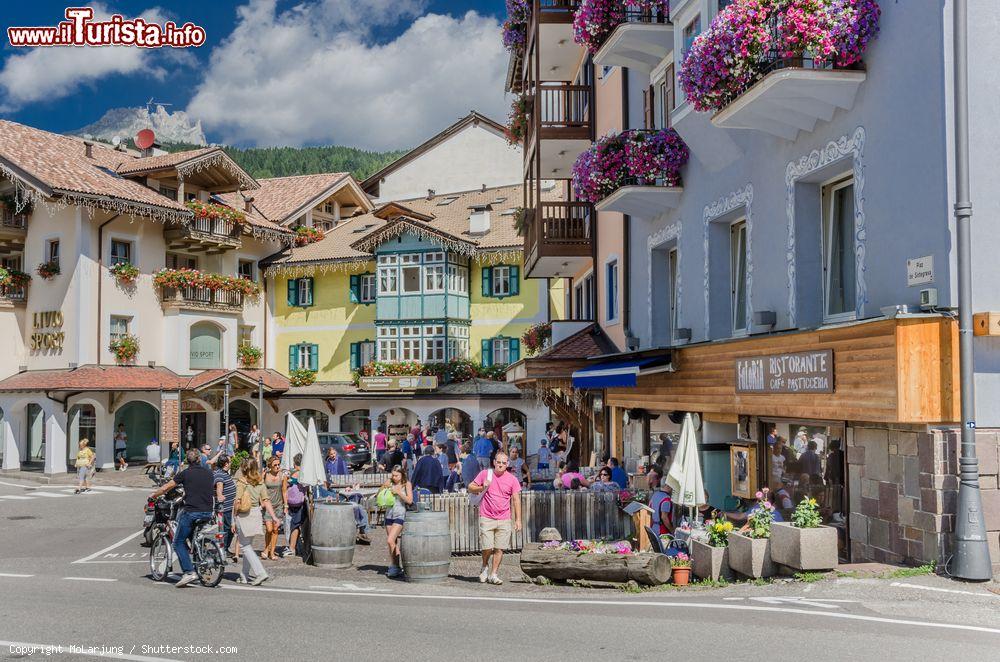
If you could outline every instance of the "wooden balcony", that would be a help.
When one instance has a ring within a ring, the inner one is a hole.
[[[226,219],[194,218],[189,224],[185,225],[176,224],[165,227],[164,234],[168,250],[181,250],[192,252],[210,254],[221,254],[241,247],[241,238],[242,226]]]
[[[238,313],[243,310],[244,298],[241,292],[224,291],[198,287],[175,288],[165,287],[162,290],[161,305],[163,310],[174,309],[188,309],[228,313]]]
[[[570,178],[572,166],[579,154],[589,147],[593,138],[593,91],[591,86],[565,83],[546,83],[534,87],[529,93],[529,120],[525,143],[527,147],[525,154],[526,169],[531,165],[531,159],[538,158],[538,176],[545,178]]]
[[[534,0],[531,18],[528,27],[526,50],[527,55],[521,63],[524,80],[538,80],[549,81],[572,80],[584,55],[584,48],[573,40],[573,21],[575,13],[580,4],[580,0]],[[536,58],[538,65],[536,69],[535,62]]]
[[[592,259],[591,227],[592,205],[581,202],[541,202],[537,208],[529,211],[525,234],[525,270],[527,278],[551,278],[570,277],[587,267]]]
[[[674,47],[673,36],[674,27],[670,19],[669,14],[636,7],[626,7],[624,14],[624,19],[607,38],[593,57],[594,65],[627,67],[648,73],[655,68],[672,52]]]
[[[25,304],[27,297],[27,286],[11,286],[0,286],[0,308],[9,308]]]
[[[0,208],[0,255],[7,255],[23,252],[28,224],[28,214],[16,214],[5,208]]]

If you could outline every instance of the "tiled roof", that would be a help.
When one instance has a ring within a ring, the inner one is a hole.
[[[198,149],[145,157],[137,157],[129,154],[130,159],[119,166],[117,172],[127,175],[133,175],[175,169],[180,177],[207,167],[218,167],[226,171],[246,189],[258,189],[259,183],[238,164],[220,147],[207,147]]]
[[[175,167],[178,165],[215,151],[223,151],[219,147],[206,147],[191,150],[138,158],[127,154],[122,155],[131,157],[124,161],[117,170],[121,174],[131,174],[143,172],[151,172]]]
[[[228,206],[245,213],[248,221],[250,225],[264,231],[280,234],[291,238],[294,234],[290,229],[273,222],[262,215],[255,205],[247,213],[245,203],[244,194],[241,192],[232,192],[221,194],[214,194],[214,197],[222,201]],[[253,194],[257,194],[254,190]]]
[[[254,205],[264,217],[276,223],[282,224],[295,219],[298,211],[313,206],[307,203],[327,197],[331,189],[350,175],[343,172],[337,172],[263,179],[259,180],[260,188],[253,192]]]
[[[517,234],[512,211],[523,204],[522,184],[468,192],[447,194],[396,201],[401,205],[415,212],[431,217],[431,221],[411,221],[457,240],[473,244],[478,252],[521,249],[523,245],[523,238]],[[295,249],[270,261],[277,268],[319,263],[327,261],[364,260],[371,259],[371,254],[350,247],[390,223],[376,215],[376,211],[356,216],[340,223],[319,242]],[[487,233],[476,235],[469,231],[470,206],[492,205],[490,229]],[[543,196],[546,201],[558,199],[558,193],[550,192]]]
[[[252,384],[257,384],[258,379],[262,379],[266,391],[286,391],[290,386],[288,379],[279,372],[267,369],[240,369],[236,370],[215,369],[203,371],[188,380],[185,388],[191,390],[198,390],[217,381],[227,378],[241,378]]]
[[[183,206],[138,182],[120,177],[118,167],[136,157],[98,144],[92,146],[93,159],[86,157],[84,141],[0,119],[0,164],[9,176],[12,172],[21,181],[47,197],[60,196],[76,201],[86,198],[112,198],[122,202],[116,207],[94,203],[98,207],[141,213],[152,206],[151,215],[164,219],[188,218],[190,214]]]
[[[165,367],[89,365],[66,369],[22,371],[0,382],[0,392],[75,391],[107,391],[196,390],[232,374],[256,385],[258,377],[263,377],[266,388],[271,391],[283,391],[289,389],[289,382],[284,376],[272,370],[208,370],[191,377],[181,376]]]
[[[584,359],[589,357],[601,355],[616,351],[613,344],[595,324],[584,328],[532,358],[543,360]]]

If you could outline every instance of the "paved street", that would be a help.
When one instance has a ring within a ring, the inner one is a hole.
[[[289,559],[270,564],[274,580],[258,588],[238,586],[231,572],[217,590],[194,587],[182,590],[149,580],[137,527],[145,490],[133,488],[62,498],[65,487],[24,483],[0,477],[0,588],[2,617],[0,659],[15,659],[19,644],[111,647],[110,653],[123,659],[200,659],[209,654],[242,659],[273,659],[301,647],[292,658],[368,656],[391,640],[408,659],[480,659],[494,651],[526,659],[606,658],[662,659],[666,652],[702,659],[757,649],[774,658],[913,660],[949,656],[989,659],[1000,644],[1000,597],[980,585],[961,585],[936,577],[826,580],[812,583],[786,582],[763,586],[741,584],[720,588],[665,589],[632,595],[613,588],[540,587],[520,582],[514,564],[507,565],[507,583],[498,589],[475,582],[476,560],[461,559],[452,564],[453,577],[439,586],[420,586],[385,579],[380,545],[359,549],[355,570],[325,571]],[[56,655],[48,659],[100,659],[91,652]]]

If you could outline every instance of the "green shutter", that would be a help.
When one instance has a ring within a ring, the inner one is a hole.
[[[482,297],[492,297],[493,293],[492,286],[492,267],[482,267]]]
[[[315,298],[314,281],[315,280],[311,277],[301,279],[307,282],[308,300],[307,302],[300,302],[301,306],[305,307],[314,305]]]
[[[360,367],[360,343],[355,342],[350,344],[350,370],[358,370]]]
[[[298,291],[297,284],[298,284],[296,279],[288,279],[287,284],[287,306],[298,306],[297,295]]]
[[[359,303],[361,299],[360,288],[360,275],[354,274],[350,276],[350,301],[353,303]]]
[[[492,365],[492,339],[482,339],[482,365],[487,367]]]
[[[296,361],[296,355],[297,345],[290,345],[288,349],[289,351],[289,360],[288,369],[290,373],[297,368]]]
[[[318,345],[312,343],[309,347],[309,370],[314,371],[318,371]]]
[[[510,275],[510,290],[511,296],[515,296],[519,295],[519,266],[511,266],[509,271]]]
[[[509,349],[510,363],[514,363],[518,361],[520,357],[520,340],[516,338],[509,339]]]

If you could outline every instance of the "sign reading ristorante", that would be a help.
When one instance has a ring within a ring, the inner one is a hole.
[[[767,355],[736,359],[736,393],[834,393],[833,354],[831,349],[813,351]]]
[[[359,380],[359,389],[365,391],[403,391],[423,389],[435,389],[438,385],[438,376],[362,376]]]

